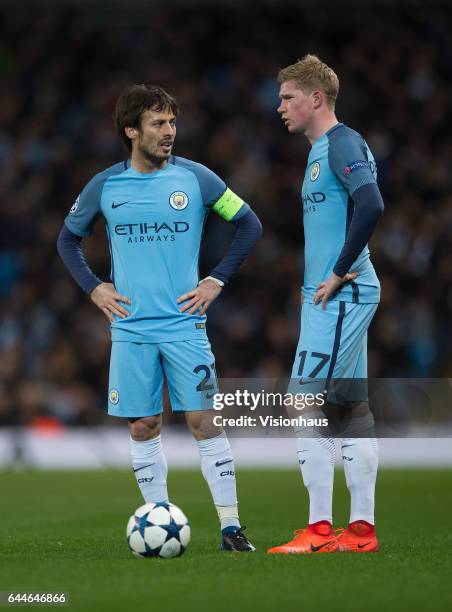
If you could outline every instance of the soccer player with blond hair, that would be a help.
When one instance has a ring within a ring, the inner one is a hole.
[[[301,192],[305,244],[305,264],[300,336],[292,372],[291,387],[297,386],[305,391],[320,384],[326,391],[326,401],[337,417],[346,414],[351,417],[341,434],[341,446],[346,480],[351,499],[350,525],[338,535],[333,529],[332,506],[335,445],[332,431],[322,435],[301,428],[296,431],[298,458],[304,483],[309,493],[309,518],[307,528],[296,531],[291,542],[268,549],[270,553],[318,553],[340,551],[369,552],[378,550],[374,516],[374,498],[378,459],[373,417],[369,409],[366,385],[353,384],[367,377],[367,331],[380,301],[380,285],[371,261],[367,244],[383,211],[383,202],[377,183],[376,166],[372,153],[362,136],[336,119],[335,105],[340,83],[335,72],[315,55],[307,55],[296,63],[279,70],[280,101],[278,111],[289,132],[305,135],[311,146]],[[341,398],[333,393],[334,381],[349,379],[348,392]]]

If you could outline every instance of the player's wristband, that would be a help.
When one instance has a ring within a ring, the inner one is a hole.
[[[202,283],[207,280],[211,280],[220,287],[224,287],[224,282],[216,278],[211,276],[207,276],[207,277],[199,281],[198,286]]]

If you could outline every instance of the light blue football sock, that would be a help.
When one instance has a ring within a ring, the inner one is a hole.
[[[161,442],[161,435],[146,441],[137,441],[130,438],[130,447],[132,458],[133,469],[139,488],[146,503],[153,502],[168,502],[167,481],[168,468]]]
[[[212,496],[220,521],[221,529],[232,527],[239,528],[240,524],[238,512],[238,506],[236,490],[236,483],[234,462],[230,446],[225,433],[223,433],[213,438],[197,441],[199,451],[201,459],[201,467],[202,473],[210,489]]]

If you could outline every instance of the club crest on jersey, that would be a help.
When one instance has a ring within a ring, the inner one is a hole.
[[[78,207],[80,198],[80,194],[76,199],[74,203],[70,209],[69,213],[71,214],[75,213]]]
[[[318,179],[320,172],[320,164],[317,162],[315,162],[311,168],[310,176],[310,180],[312,181],[316,181]]]
[[[115,405],[118,404],[119,400],[119,392],[115,389],[111,389],[109,393],[109,399],[111,403]]]
[[[182,210],[186,208],[189,202],[189,199],[187,194],[181,191],[176,191],[171,194],[169,198],[169,202],[171,207],[176,210]]]

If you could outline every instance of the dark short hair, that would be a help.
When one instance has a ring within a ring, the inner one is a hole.
[[[113,116],[114,121],[117,132],[121,140],[129,152],[132,150],[132,144],[130,139],[125,133],[125,128],[128,127],[140,128],[142,115],[147,110],[159,111],[169,110],[177,117],[179,110],[176,100],[161,87],[143,84],[129,86],[118,98]]]

